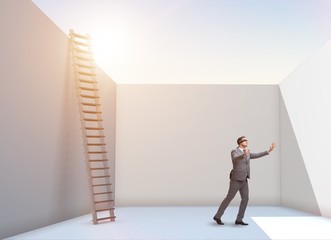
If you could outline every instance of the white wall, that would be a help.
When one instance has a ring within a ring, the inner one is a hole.
[[[281,82],[280,87],[284,101],[301,153],[306,168],[316,197],[321,214],[326,217],[331,217],[331,196],[329,176],[330,176],[331,163],[328,151],[330,142],[331,124],[331,107],[330,109],[331,96],[330,92],[331,86],[331,41],[330,41],[308,59],[294,72]],[[297,194],[297,201],[299,201],[306,196]],[[294,170],[291,177],[294,179],[298,177]],[[285,165],[286,161],[281,163]],[[285,184],[284,188],[288,187]],[[295,192],[295,189],[290,190]]]
[[[321,215],[317,201],[309,177],[295,134],[282,97],[280,95],[280,156],[281,162],[280,166],[281,176],[280,180],[281,184],[281,205],[303,211],[312,213],[316,215]]]
[[[90,208],[84,159],[77,103],[68,52],[68,39],[30,0],[0,0],[0,29],[1,33],[0,44],[0,70],[1,74],[0,101],[1,116],[0,125],[0,239],[84,214],[90,211]],[[103,106],[106,131],[108,135],[109,151],[113,154],[109,157],[114,161],[115,111],[115,84],[98,68]]]
[[[217,205],[222,201],[228,190],[228,176],[232,167],[230,155],[230,151],[237,146],[236,141],[237,137],[244,135],[248,136],[251,151],[263,151],[267,149],[272,141],[279,142],[279,115],[278,86],[234,85],[117,85],[116,170],[116,203],[121,206],[132,205]],[[252,160],[251,165],[252,170],[250,188],[250,204],[268,205],[280,204],[280,192],[279,151],[275,150],[271,155],[262,159]],[[233,203],[238,204],[240,198],[239,194]]]

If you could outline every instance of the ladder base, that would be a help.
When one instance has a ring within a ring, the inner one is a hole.
[[[109,217],[105,217],[96,219],[96,221],[93,221],[92,219],[93,224],[96,224],[94,225],[101,223],[99,222],[103,223],[111,221],[109,222],[115,222],[116,216],[111,216]],[[110,221],[107,221],[108,220]]]

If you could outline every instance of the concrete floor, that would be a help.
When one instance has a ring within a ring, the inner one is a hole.
[[[254,240],[263,239],[331,239],[331,220],[292,209],[276,206],[249,206],[246,211],[245,220],[250,226],[240,226],[233,224],[239,207],[229,207],[222,218],[225,226],[217,225],[212,219],[217,209],[217,206],[211,207],[122,207],[116,208],[115,213],[117,217],[116,222],[108,222],[95,225],[91,224],[91,215],[86,215],[8,238],[6,239],[44,239],[117,239],[121,240],[128,239],[132,240],[167,239],[171,240],[186,239],[250,239]]]

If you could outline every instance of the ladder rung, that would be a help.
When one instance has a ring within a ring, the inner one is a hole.
[[[106,145],[106,143],[87,143],[88,146],[99,146]]]
[[[98,98],[99,98],[99,96],[95,96],[82,94],[80,96],[84,98],[95,98],[93,99]]]
[[[95,60],[92,58],[85,57],[79,56],[75,56],[77,59],[90,62],[93,62]]]
[[[79,71],[78,74],[82,75],[91,76],[96,76],[96,74],[95,73],[91,73],[83,72]]]
[[[103,112],[97,111],[83,110],[82,112],[90,114],[100,114]]]
[[[86,130],[102,130],[105,128],[101,127],[85,127]],[[89,145],[88,143],[87,145]]]
[[[108,175],[104,175],[106,176],[91,176],[91,178],[109,178],[112,176]]]
[[[95,66],[82,64],[78,63],[80,64],[78,64],[76,65],[82,68],[93,69],[95,68]]]
[[[115,209],[116,208],[107,208],[103,209],[95,210],[95,212],[109,211],[111,211]]]
[[[90,154],[98,154],[107,153],[107,151],[91,151],[86,153]]]
[[[72,36],[83,39],[89,39],[91,38],[87,35],[83,35],[75,33],[71,33]]]
[[[111,194],[114,192],[100,192],[98,193],[93,193],[93,195],[100,195],[107,194]]]
[[[81,82],[86,83],[96,84],[97,82],[93,80],[79,79],[77,79]]]
[[[100,104],[94,103],[92,103],[82,102],[82,105],[89,106],[100,106]]]
[[[87,138],[103,138],[106,136],[102,135],[86,135]]]
[[[101,119],[95,119],[85,118],[82,120],[87,121],[104,121]]]
[[[86,43],[78,41],[73,41],[75,44],[88,47],[91,45],[88,43]]]
[[[81,87],[80,88],[81,90],[90,91],[97,91],[99,90],[95,88]]]
[[[81,49],[82,48],[75,47],[77,48],[74,48],[75,51],[86,54],[91,54],[90,51]]]
[[[106,168],[91,168],[89,169],[93,171],[94,170],[98,171],[99,170],[106,170],[110,168],[108,167],[104,167]]]
[[[111,183],[108,183],[104,184],[97,184],[91,186],[93,187],[106,186],[108,186],[113,185]]]
[[[110,168],[108,167],[105,167],[101,168],[90,168],[90,170],[105,170]]]
[[[111,216],[107,217],[99,218],[98,217],[97,222],[107,220],[113,221],[116,217],[114,216]]]
[[[89,162],[105,162],[109,160],[107,159],[99,159],[95,160],[89,160]]]
[[[95,201],[94,203],[96,204],[110,202],[114,202],[114,200],[104,200],[102,201]]]

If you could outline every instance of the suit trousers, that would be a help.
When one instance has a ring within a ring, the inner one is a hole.
[[[248,203],[249,197],[249,192],[248,183],[247,179],[245,180],[230,180],[230,184],[227,196],[226,197],[221,203],[217,212],[215,215],[216,218],[220,219],[226,209],[239,190],[241,197],[241,201],[236,221],[241,221],[244,217],[245,211]]]

